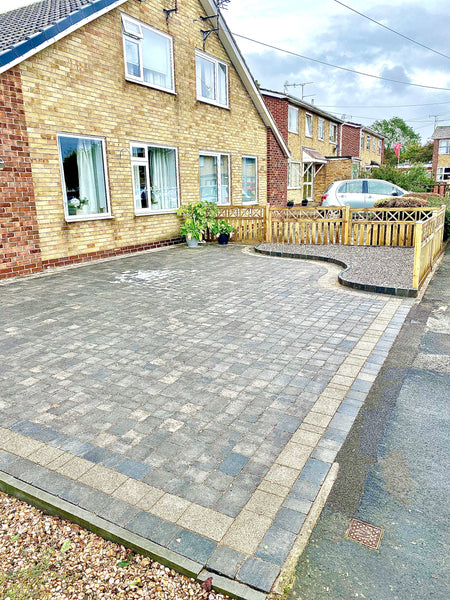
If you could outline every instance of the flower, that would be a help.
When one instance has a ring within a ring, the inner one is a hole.
[[[88,203],[88,199],[86,198],[81,198],[81,199],[74,197],[73,197],[68,200],[68,206],[74,208],[79,208],[83,205]]]

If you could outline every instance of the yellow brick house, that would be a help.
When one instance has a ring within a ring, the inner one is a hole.
[[[215,1],[211,0],[44,0],[0,15],[0,210],[0,226],[4,243],[0,249],[0,278],[36,272],[48,267],[75,263],[179,242],[180,221],[175,212],[180,205],[201,199],[214,201],[221,205],[265,204],[267,200],[267,143],[274,140],[285,158],[290,153],[251,76]]]

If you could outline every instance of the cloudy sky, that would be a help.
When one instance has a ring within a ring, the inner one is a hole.
[[[450,13],[446,2],[431,0],[424,2],[417,0],[342,0],[344,4],[372,19],[371,21],[334,0],[231,0],[224,15],[232,32],[272,46],[334,65],[386,78],[433,88],[446,88],[446,91],[408,85],[367,77],[324,65],[290,54],[285,53],[235,37],[254,76],[263,87],[283,92],[285,82],[295,84],[308,83],[303,88],[304,99],[349,120],[369,125],[375,120],[400,116],[421,135],[423,142],[432,134],[435,124],[450,124]],[[35,0],[0,0],[0,9],[4,11],[30,3]],[[286,88],[290,94],[302,97],[302,86]],[[372,22],[377,21],[404,36],[400,36]]]

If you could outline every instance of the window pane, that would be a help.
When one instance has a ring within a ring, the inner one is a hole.
[[[135,158],[145,158],[145,148],[143,147],[132,147],[132,156]]]
[[[257,184],[256,158],[248,157],[243,157],[242,195],[242,201],[245,203],[251,203],[256,201],[256,182]]]
[[[342,193],[363,193],[363,182],[361,181],[350,181],[340,187],[339,192]],[[342,188],[346,185],[345,189]]]
[[[146,28],[143,28],[142,53],[143,59],[143,73],[144,81],[148,83],[169,89],[172,89],[171,56],[171,47],[170,40]]]
[[[204,202],[212,201],[217,203],[218,199],[218,188],[217,165],[217,156],[205,156],[200,156],[199,166],[200,174],[200,199]]]
[[[288,187],[293,188],[301,188],[301,162],[290,162],[288,172]]]
[[[219,63],[218,65],[219,83],[219,104],[227,105],[228,101],[227,94],[227,66],[223,64]]]
[[[295,107],[289,106],[288,111],[288,129],[289,131],[294,133],[298,133],[298,109]]]
[[[146,176],[146,169],[144,165],[133,165],[133,175],[134,193],[135,205],[137,209],[144,209],[148,208],[148,194]]]
[[[79,138],[60,136],[58,140],[61,159],[63,167],[63,175],[68,209],[69,215],[87,215],[103,213],[107,213],[106,187],[104,170],[102,141],[85,138]]]
[[[319,139],[323,140],[324,138],[324,121],[323,119],[319,119],[318,124],[318,135]]]
[[[398,192],[398,188],[392,184],[387,184],[383,182],[374,180],[368,180],[368,193],[378,194],[382,194],[388,196],[392,195],[393,192]]]
[[[311,115],[306,115],[305,118],[305,135],[312,137],[312,119]]]
[[[221,195],[220,204],[229,204],[229,183],[228,160],[228,155],[221,155]]]
[[[151,195],[150,193],[151,207],[154,210],[162,210],[175,209],[178,205],[178,195],[176,165],[176,157],[174,149],[149,147],[150,187]]]
[[[126,55],[126,62],[127,74],[128,74],[134,77],[140,77],[139,47],[138,44],[127,39],[125,43]]]
[[[143,36],[142,35],[141,29],[140,25],[130,20],[123,16],[122,18],[123,24],[124,29],[127,33],[134,34],[139,37]]]
[[[215,67],[213,62],[207,60],[202,57],[196,56],[196,70],[197,92],[200,97],[208,99],[215,100]]]

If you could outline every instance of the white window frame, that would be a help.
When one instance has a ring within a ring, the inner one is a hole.
[[[225,152],[199,151],[199,178],[200,176],[200,158],[203,156],[208,156],[217,157],[217,206],[227,206],[231,205],[231,195],[232,191],[231,186],[231,156],[229,153]],[[226,155],[228,159],[228,188],[229,194],[227,203],[220,202],[222,195],[222,174],[221,157]]]
[[[337,140],[337,125],[333,123],[329,123],[329,141],[332,143],[336,144]]]
[[[242,167],[244,164],[244,159],[251,159],[255,161],[255,201],[244,201],[243,188],[243,184],[244,180],[242,171],[242,203],[247,206],[250,205],[254,205],[258,204],[258,157],[251,155],[242,155]]]
[[[362,133],[361,131],[360,138],[360,149],[364,149],[365,136],[363,131]]]
[[[313,136],[313,115],[309,113],[305,113],[305,137],[308,137],[312,138]],[[308,131],[308,121],[310,124],[310,131]]]
[[[229,108],[229,67],[228,63],[202,51],[195,49],[195,59],[196,93],[196,97],[198,101],[214,105],[223,108]],[[198,84],[197,79],[197,58],[201,58],[214,64],[214,99],[203,97],[201,93],[201,88]],[[226,96],[226,102],[222,104],[219,100],[219,65],[225,66]]]
[[[173,40],[172,36],[149,25],[133,18],[121,12],[122,24],[122,34],[124,58],[125,79],[129,81],[170,93],[175,93],[174,57],[173,46]],[[142,43],[143,37],[142,28],[147,29],[165,39],[169,41],[170,55],[170,66],[171,86],[167,87],[145,81],[143,74]],[[127,63],[126,42],[128,41],[134,43],[138,46],[139,62],[141,74],[139,77],[131,75],[127,72]],[[133,31],[129,26],[135,26],[138,31]]]
[[[381,155],[382,143],[382,141],[380,140],[378,140],[377,149],[377,154],[380,155]]]
[[[291,133],[298,134],[299,132],[299,110],[298,108],[291,105],[289,105],[288,108],[288,131]]]
[[[130,144],[131,168],[131,174],[133,189],[133,199],[135,216],[145,216],[157,214],[164,214],[175,213],[180,206],[180,194],[179,173],[178,148],[174,146],[163,145],[155,143],[132,141]],[[151,189],[150,182],[150,170],[148,156],[148,148],[159,148],[173,150],[175,151],[175,164],[176,174],[177,196],[177,204],[176,208],[164,209],[152,209],[151,198],[149,201],[149,207],[147,208],[137,207],[134,195],[134,166],[144,166],[146,170],[146,188],[149,194]],[[145,157],[133,157],[133,147],[145,148]]]
[[[375,153],[376,151],[376,139],[374,136],[372,139],[372,152]]]
[[[366,150],[370,151],[370,145],[371,137],[368,133],[366,136]]]
[[[442,155],[443,154],[450,154],[450,140],[448,139],[442,139],[444,140],[439,140],[439,143],[438,154]]]
[[[437,170],[436,180],[439,181],[450,181],[450,166],[446,167],[438,167]]]
[[[323,118],[319,117],[318,120],[318,140],[323,141],[324,141],[325,137],[325,121]]]
[[[93,220],[110,219],[112,218],[107,164],[106,149],[106,138],[96,136],[72,134],[60,132],[61,133],[57,133],[57,145],[60,168],[64,205],[65,222],[89,221]],[[63,161],[60,149],[59,140],[60,137],[67,137],[77,139],[86,139],[96,141],[100,141],[102,146],[103,170],[107,208],[106,212],[102,213],[87,214],[73,215],[69,215],[69,210],[65,178],[64,174]]]
[[[302,172],[303,174],[302,166],[302,162],[300,161],[290,160],[288,163],[288,184],[287,189],[302,189]],[[291,185],[292,183],[291,169],[292,169],[294,165],[296,165],[298,170],[298,181],[299,179],[298,185]]]

